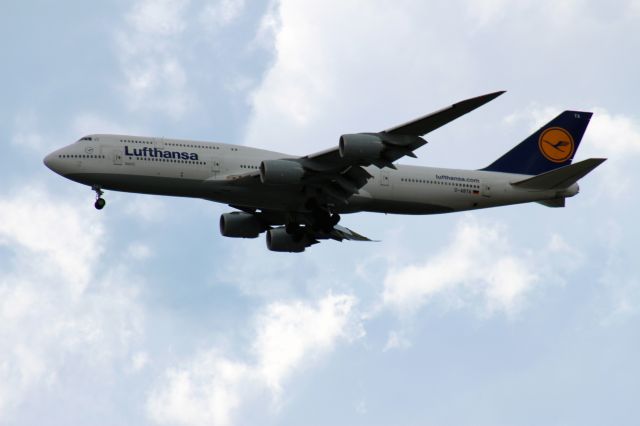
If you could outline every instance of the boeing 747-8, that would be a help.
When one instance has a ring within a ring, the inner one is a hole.
[[[593,158],[571,164],[591,117],[591,112],[565,111],[485,168],[478,170],[463,170],[396,165],[396,161],[404,156],[415,157],[414,151],[427,143],[422,136],[489,102],[504,92],[496,92],[466,100],[409,122],[378,132],[340,135],[338,147],[301,157],[237,145],[174,139],[106,134],[91,134],[46,156],[44,164],[63,177],[90,186],[96,194],[95,208],[102,209],[105,205],[103,190],[199,198],[227,204],[236,210],[220,216],[220,232],[226,237],[255,238],[265,231],[267,246],[272,251],[300,252],[323,239],[369,241],[366,237],[339,225],[340,215],[364,211],[414,215],[446,213],[531,202],[537,202],[550,207],[564,207],[566,198],[578,194],[578,181],[606,159]]]

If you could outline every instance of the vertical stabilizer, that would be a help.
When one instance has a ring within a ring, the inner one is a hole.
[[[580,143],[592,115],[590,112],[570,111],[565,111],[559,115],[508,152],[483,170],[490,171],[531,175],[538,175],[565,166],[570,165]]]

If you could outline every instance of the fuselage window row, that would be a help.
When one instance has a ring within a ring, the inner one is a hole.
[[[196,161],[187,161],[171,159],[156,158],[152,158],[140,157],[142,158],[137,158],[138,160],[147,161],[163,162],[180,163],[184,164],[201,165],[206,165],[207,163],[206,162]],[[133,157],[129,157],[130,161],[131,160],[135,159]]]
[[[401,182],[416,183],[437,184],[439,185],[454,186],[479,189],[479,185],[465,184],[459,183],[445,182],[441,182],[421,179],[401,178]]]
[[[70,155],[58,155],[58,158],[85,158],[98,159],[102,159],[107,158],[103,155],[72,155],[68,154]]]
[[[219,150],[220,148],[219,146],[205,145],[186,144],[176,143],[171,143],[167,142],[166,145],[171,146],[189,148],[195,148],[208,149]],[[142,141],[138,140],[120,139],[120,143],[137,143],[149,145],[153,145],[153,141]],[[87,139],[90,140],[92,139]]]
[[[149,145],[153,145],[153,142],[149,141],[130,140],[126,140],[120,139],[120,142],[123,143],[137,143]]]

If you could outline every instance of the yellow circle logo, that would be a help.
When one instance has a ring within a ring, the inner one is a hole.
[[[544,130],[539,139],[539,148],[542,154],[549,160],[553,162],[560,163],[564,162],[572,158],[574,151],[574,142],[572,137],[569,132],[564,129],[558,127],[554,127]]]

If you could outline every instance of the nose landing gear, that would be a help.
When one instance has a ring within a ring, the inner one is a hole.
[[[96,202],[95,200],[94,207],[98,210],[100,210],[104,208],[106,204],[106,201],[101,197],[104,193],[99,186],[94,185],[93,187],[92,185],[92,190],[96,192]]]

